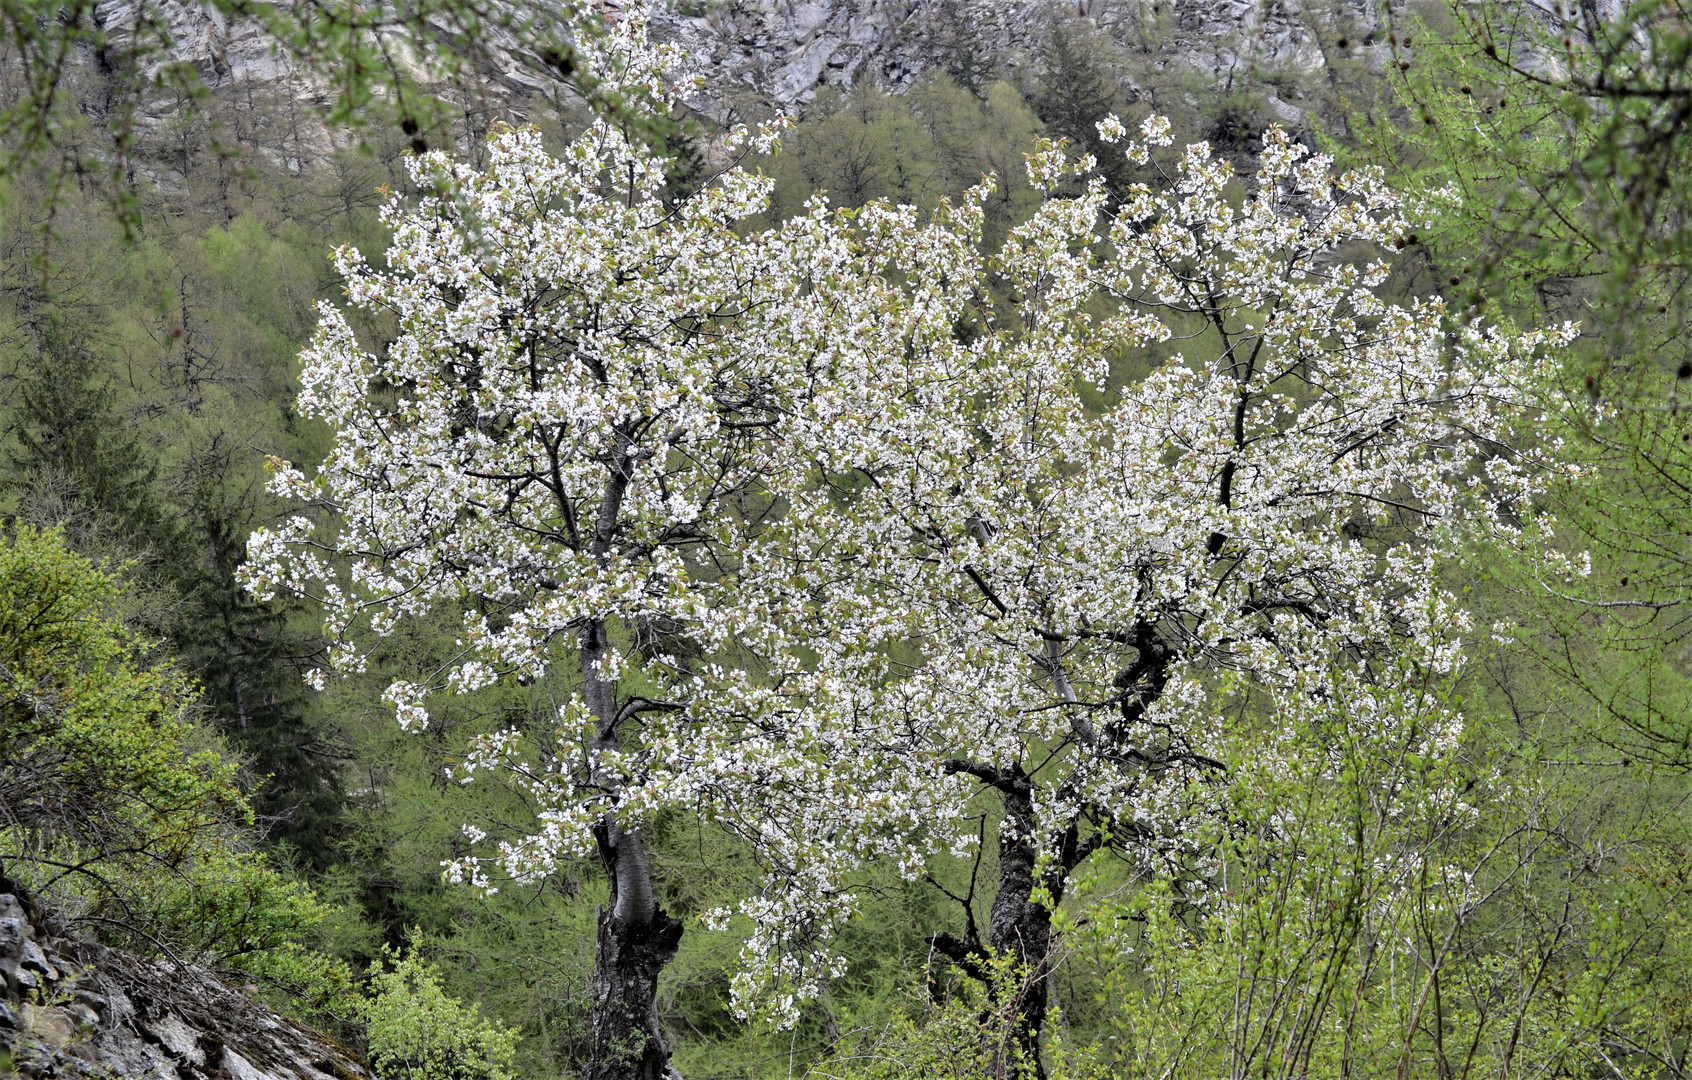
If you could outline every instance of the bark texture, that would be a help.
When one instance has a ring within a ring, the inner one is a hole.
[[[1000,786],[1005,806],[999,837],[999,881],[988,919],[987,947],[994,956],[1014,956],[1018,975],[1011,985],[997,988],[995,1001],[1005,1028],[992,1064],[994,1078],[1045,1078],[1038,1042],[1048,1009],[1052,953],[1051,906],[1061,902],[1075,840],[1075,828],[1069,830],[1059,860],[1040,873],[1034,838],[1033,781],[1014,765]]]
[[[682,921],[670,917],[654,904],[646,921],[632,921],[619,915],[616,895],[599,913],[592,1014],[593,1054],[588,1080],[673,1080],[677,1075],[669,1065],[670,1050],[662,1035],[657,1004],[658,976],[675,956],[683,931]]]
[[[597,849],[609,884],[609,903],[599,911],[591,1022],[594,1045],[587,1080],[664,1080],[678,1076],[669,1065],[670,1050],[662,1035],[657,1005],[658,977],[675,956],[683,931],[682,921],[669,917],[657,903],[648,856],[639,830],[625,830],[608,816],[595,830]],[[603,621],[586,627],[581,643],[585,701],[596,718],[595,750],[615,749],[619,712],[613,685],[600,675],[600,662],[606,654],[607,642]],[[602,516],[613,523],[624,485],[614,482],[605,501],[611,512]],[[610,793],[618,789],[616,777],[597,772],[593,780]],[[608,538],[612,526],[602,520],[599,532]],[[619,469],[619,479],[626,478],[626,469]]]

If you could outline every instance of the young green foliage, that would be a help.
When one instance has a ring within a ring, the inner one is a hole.
[[[282,878],[244,847],[252,813],[235,782],[236,771],[193,720],[194,688],[174,667],[143,662],[140,645],[114,618],[119,583],[68,549],[60,536],[24,526],[0,542],[0,835],[4,871],[54,906],[66,922],[143,949],[210,963],[261,967],[324,914],[310,892]]]
[[[381,1080],[511,1080],[510,1066],[515,1054],[515,1035],[498,1023],[483,1018],[476,1009],[445,994],[436,972],[413,953],[398,956],[385,950],[383,958],[371,965],[369,995],[358,1004],[357,1015],[364,1023],[367,1055]]]
[[[1410,186],[1450,193],[1449,209],[1419,232],[1420,272],[1471,317],[1491,308],[1526,321],[1578,317],[1584,333],[1554,381],[1553,432],[1567,440],[1567,462],[1545,502],[1562,524],[1540,531],[1531,560],[1495,559],[1500,584],[1515,593],[1536,663],[1569,682],[1584,702],[1581,735],[1612,745],[1624,759],[1645,758],[1683,768],[1692,762],[1686,704],[1692,697],[1681,663],[1692,570],[1684,525],[1692,504],[1685,392],[1692,369],[1686,350],[1692,209],[1692,89],[1685,60],[1692,45],[1684,4],[1642,0],[1601,12],[1594,4],[1532,9],[1494,3],[1450,5],[1439,20],[1407,22],[1390,37],[1397,108],[1373,125],[1359,125],[1373,155],[1415,165]]]

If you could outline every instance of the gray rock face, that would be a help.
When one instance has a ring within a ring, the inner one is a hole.
[[[674,6],[657,5],[651,16],[656,33],[682,44],[705,83],[688,104],[720,119],[739,102],[787,111],[799,111],[823,85],[845,85],[866,76],[894,90],[953,60],[961,48],[992,56],[1013,67],[1029,62],[1057,23],[1082,18],[1124,44],[1217,78],[1248,63],[1313,72],[1326,64],[1314,28],[1321,26],[1362,39],[1379,28],[1374,0],[1055,0],[736,0],[706,13],[688,16]]]
[[[292,66],[255,23],[248,21],[231,21],[208,6],[175,2],[161,4],[139,0],[100,0],[94,6],[93,21],[104,30],[118,48],[134,34],[138,21],[144,16],[151,20],[162,18],[173,47],[171,56],[149,56],[147,76],[157,75],[167,63],[189,63],[197,67],[208,84],[214,85],[251,79],[266,83],[283,82],[294,75]]]
[[[1348,38],[1352,49],[1376,42],[1385,30],[1379,0],[591,0],[611,20],[646,11],[656,37],[683,45],[688,73],[700,76],[700,88],[686,95],[688,105],[719,121],[801,111],[823,86],[845,86],[862,77],[895,91],[935,68],[953,66],[963,54],[1017,68],[1031,62],[1056,25],[1080,19],[1157,65],[1179,65],[1218,85],[1249,67],[1309,74],[1321,71],[1339,38]],[[109,32],[116,53],[143,17],[167,25],[171,53],[149,59],[154,71],[184,61],[194,65],[211,89],[269,93],[275,100],[320,116],[327,89],[301,73],[255,23],[228,20],[192,0],[97,0],[93,18]],[[467,109],[518,119],[556,99],[563,89],[526,44],[495,28],[480,50],[479,86],[459,89]],[[313,119],[267,120],[292,132],[292,148],[266,152],[279,163],[301,169],[333,147],[336,138]],[[147,101],[138,120],[142,129],[162,129],[181,110],[181,101]],[[1298,123],[1299,107],[1275,98],[1268,103],[1284,122]],[[1527,15],[1545,18],[1551,0],[1520,0]],[[1622,0],[1593,0],[1602,15],[1612,17]],[[1408,0],[1387,0],[1387,7],[1402,10]],[[105,62],[100,57],[84,57],[92,68]]]
[[[707,114],[718,115],[738,101],[789,112],[805,105],[823,85],[846,85],[865,75],[892,89],[909,84],[925,72],[945,63],[948,47],[954,47],[961,30],[983,51],[997,53],[1026,50],[1042,31],[1051,14],[1045,0],[739,0],[704,15],[684,16],[673,8],[653,11],[655,33],[681,43],[696,71],[705,76],[703,86],[687,102]]]
[[[1376,28],[1374,0],[727,0],[598,0],[596,7],[613,20],[637,9],[647,11],[656,37],[681,43],[702,86],[687,103],[718,119],[770,111],[799,112],[823,85],[845,85],[864,77],[895,90],[956,59],[961,50],[1016,66],[1029,61],[1058,22],[1081,18],[1123,42],[1217,76],[1248,62],[1310,70],[1321,68],[1324,57],[1311,27],[1344,22],[1364,35]],[[181,0],[98,0],[94,16],[120,47],[144,13],[167,22],[173,51],[150,61],[159,70],[168,62],[191,62],[211,88],[277,88],[296,103],[323,104],[326,98],[252,22],[230,21],[199,5]],[[525,97],[556,94],[558,86],[520,41],[503,39],[497,31],[484,48],[477,96],[495,108]],[[162,122],[169,103],[161,103],[144,119]]]
[[[18,1075],[31,1078],[112,1077],[170,1080],[373,1080],[367,1066],[346,1048],[246,998],[203,969],[151,960],[45,932],[23,899],[11,893],[0,893],[0,972],[6,981],[0,1000],[0,1049]]]

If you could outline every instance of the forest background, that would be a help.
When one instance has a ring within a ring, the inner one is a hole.
[[[1686,348],[1691,25],[1678,5],[1648,1],[1604,12],[1483,4],[1393,6],[1365,30],[1349,6],[1310,3],[1301,14],[1327,58],[1317,71],[1243,61],[1222,77],[1167,60],[1168,19],[1154,5],[1118,23],[1053,10],[1031,62],[1011,68],[950,25],[941,67],[895,95],[866,80],[821,92],[762,167],[777,179],[770,220],[791,216],[818,191],[849,207],[884,198],[928,210],[993,172],[990,242],[1037,205],[1022,162],[1041,134],[1105,155],[1098,121],[1168,115],[1178,144],[1205,139],[1249,177],[1271,122],[1349,163],[1378,163],[1405,190],[1451,192],[1433,226],[1395,251],[1391,296],[1444,296],[1454,318],[1582,324],[1558,378],[1565,460],[1539,508],[1563,523],[1554,544],[1592,571],[1549,584],[1508,552],[1477,549],[1441,573],[1485,628],[1458,696],[1470,720],[1459,755],[1408,763],[1361,744],[1335,744],[1340,771],[1258,777],[1237,762],[1230,915],[1218,924],[1152,880],[1101,864],[1063,902],[1042,1068],[1060,1075],[1374,1075],[1384,1061],[1400,1076],[1684,1075],[1692,1045],[1692,869],[1685,795],[1692,740],[1685,693],[1692,430],[1679,407],[1692,367]],[[7,712],[5,869],[111,940],[236,971],[277,1006],[363,1046],[390,1075],[577,1075],[585,1063],[595,912],[606,892],[588,864],[486,898],[442,880],[441,863],[463,855],[463,825],[520,819],[517,795],[449,779],[470,736],[501,726],[544,725],[564,685],[505,685],[451,701],[424,735],[401,733],[381,695],[389,682],[440,661],[453,628],[424,621],[387,640],[368,673],[310,690],[303,675],[322,661],[321,616],[300,603],[254,601],[236,583],[248,536],[286,511],[265,488],[267,458],[320,462],[329,433],[295,414],[299,351],[343,286],[326,255],[347,242],[377,259],[387,239],[376,208],[412,183],[404,163],[421,143],[479,160],[487,113],[414,114],[379,96],[329,118],[353,134],[304,161],[297,100],[218,88],[181,93],[167,120],[108,153],[100,124],[60,102],[49,138],[15,125],[0,237],[0,499],[7,539],[0,577],[7,618],[59,587],[86,606],[68,647],[140,682],[128,706],[88,704],[112,731],[95,799],[125,791],[125,753],[193,762],[192,822],[168,815],[144,835],[94,852],[111,880],[51,869],[66,829],[37,814],[16,771],[47,736]],[[992,997],[938,953],[935,940],[986,914],[995,855],[938,861],[919,882],[871,874],[840,948],[850,967],[789,1031],[737,1021],[728,1003],[741,938],[697,920],[757,876],[750,854],[730,836],[678,817],[650,832],[664,908],[689,924],[660,1005],[686,1077],[978,1075],[996,1025]],[[1373,800],[1385,769],[1463,791],[1472,815],[1401,816]],[[647,133],[679,148],[678,197],[709,176],[715,130],[703,116],[672,116]],[[597,111],[635,122],[588,90],[573,102],[529,103],[524,115],[559,146]],[[1346,885],[1413,851],[1428,872],[1360,900]],[[434,1062],[397,1050],[425,1013],[458,1033]],[[1267,825],[1290,804],[1318,829],[1291,847]],[[25,65],[6,63],[7,102],[36,102]],[[1157,356],[1124,357],[1112,379],[1136,379]],[[28,662],[7,662],[13,700]]]

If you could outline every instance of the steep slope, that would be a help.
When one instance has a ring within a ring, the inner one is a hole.
[[[1371,44],[1381,17],[1367,0],[894,0],[596,0],[595,6],[613,20],[639,9],[650,15],[656,37],[682,43],[700,85],[687,104],[718,121],[803,109],[820,88],[865,78],[895,90],[931,71],[989,57],[1013,68],[1030,64],[1055,27],[1078,19],[1156,65],[1190,68],[1201,80],[1224,82],[1252,67],[1317,73],[1329,64],[1335,40]],[[148,57],[150,70],[172,63],[190,63],[212,91],[272,102],[257,113],[280,148],[266,156],[302,165],[321,155],[334,141],[317,120],[303,136],[299,112],[320,114],[330,94],[303,76],[255,25],[228,20],[185,0],[100,0],[93,14],[119,54],[136,25],[168,26],[171,53]],[[562,89],[550,67],[509,35],[494,28],[478,46],[475,84],[443,89],[469,112],[515,119],[558,105]],[[184,103],[173,95],[153,95],[136,120],[141,132],[162,131]],[[97,84],[108,57],[84,56]]]
[[[353,1052],[245,997],[202,968],[149,959],[54,934],[25,897],[10,891],[0,891],[0,974],[4,980],[4,995],[0,997],[0,1077],[117,1077],[180,1080],[368,1080],[373,1076]],[[13,888],[0,878],[0,890]]]
[[[688,104],[716,117],[735,108],[800,109],[824,85],[846,85],[864,76],[892,89],[909,84],[930,69],[951,67],[963,53],[995,56],[1014,66],[1028,62],[1057,23],[1080,18],[1124,44],[1217,78],[1251,63],[1313,72],[1326,65],[1319,27],[1365,41],[1380,24],[1375,5],[1365,0],[1347,0],[1303,6],[1290,0],[1084,0],[1056,3],[1045,0],[737,0],[702,14],[686,15],[686,5],[656,5],[653,16],[657,31],[683,43],[705,83]]]

